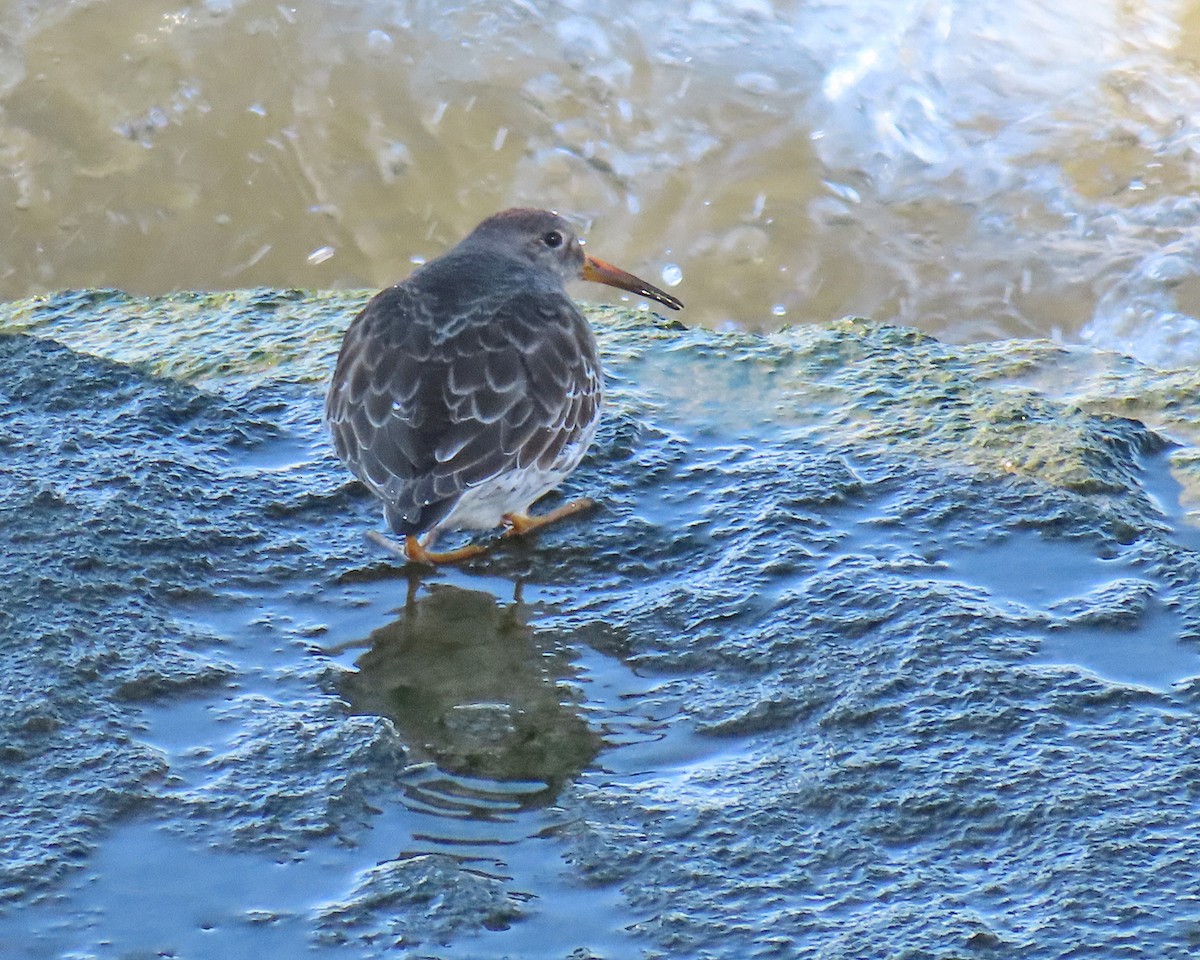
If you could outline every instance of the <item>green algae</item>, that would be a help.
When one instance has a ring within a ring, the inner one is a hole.
[[[71,291],[13,302],[0,307],[0,332],[25,333],[56,340],[75,350],[138,367],[151,374],[193,384],[249,387],[265,379],[314,384],[328,375],[344,323],[366,302],[367,293],[260,290],[177,294],[152,298],[131,296],[119,291]]]
[[[607,308],[590,309],[606,357],[634,369],[653,351],[657,362],[678,352],[689,366],[697,356],[723,361],[661,384],[665,400],[686,408],[714,408],[714,420],[769,416],[778,423],[819,424],[848,446],[877,445],[994,474],[1015,474],[1071,489],[1114,492],[1125,488],[1131,479],[1112,453],[1124,419],[1141,419],[1190,444],[1200,438],[1200,376],[1185,370],[1165,374],[1128,361],[1097,366],[1092,353],[1043,341],[1004,341],[962,347],[944,344],[917,331],[854,318],[762,336],[689,330],[646,313]],[[248,389],[265,380],[318,386],[328,377],[345,327],[370,295],[363,291],[332,292],[255,290],[136,298],[116,291],[73,291],[0,305],[0,332],[19,332],[53,339],[76,350],[138,367],[149,373],[211,388]],[[1174,461],[1191,500],[1200,500],[1200,480],[1192,456],[1181,452]],[[1077,378],[1056,397],[1042,391],[1049,370],[1056,370],[1058,383]],[[735,391],[740,403],[731,407],[723,400]]]

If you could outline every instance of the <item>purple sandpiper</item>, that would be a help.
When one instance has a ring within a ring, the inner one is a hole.
[[[479,555],[488,548],[475,544],[442,553],[431,551],[441,530],[506,528],[505,535],[521,535],[592,506],[590,499],[576,499],[544,514],[530,516],[530,505],[560,484],[577,467],[596,434],[604,391],[596,339],[587,321],[563,288],[567,281],[580,278],[615,286],[679,310],[683,303],[658,288],[584,252],[583,243],[565,219],[550,211],[516,208],[490,216],[449,252],[417,269],[409,278],[378,293],[352,322],[344,338],[326,400],[325,414],[341,460],[382,502],[387,523],[403,545],[375,533],[373,538],[413,562],[452,563]]]

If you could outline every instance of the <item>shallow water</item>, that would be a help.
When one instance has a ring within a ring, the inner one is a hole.
[[[519,578],[446,568],[420,584],[372,565],[339,584],[174,606],[187,628],[221,638],[218,654],[237,669],[232,682],[208,693],[139,707],[133,725],[135,738],[162,755],[169,768],[163,814],[118,821],[67,883],[31,904],[0,914],[0,936],[14,958],[179,956],[525,958],[563,960],[585,947],[595,956],[662,956],[662,915],[619,883],[581,873],[575,820],[597,810],[558,803],[564,785],[585,796],[642,797],[669,837],[692,834],[690,805],[721,804],[722,782],[761,753],[789,752],[739,719],[715,736],[697,731],[698,712],[711,712],[720,700],[710,692],[689,703],[675,679],[691,672],[687,667],[634,666],[628,658],[645,646],[605,632],[603,617],[578,634],[578,614],[557,611],[565,587],[540,588]],[[1177,640],[1184,624],[1160,607],[1137,615],[1137,628],[1057,624],[1053,611],[1135,573],[1128,558],[1098,556],[1095,545],[988,527],[982,543],[969,525],[929,526],[919,514],[902,521],[907,493],[886,483],[857,506],[817,509],[817,565],[835,575],[848,564],[890,570],[923,595],[926,583],[944,580],[945,597],[976,596],[1032,633],[1008,654],[1029,667],[1048,666],[1068,685],[1093,675],[1099,689],[1147,688],[1171,703],[1174,685],[1200,674],[1200,653]],[[211,758],[231,752],[247,733],[252,701],[284,705],[324,695],[341,696],[349,714],[371,708],[393,720],[410,753],[396,792],[374,795],[364,830],[313,837],[275,852],[241,845],[204,825],[166,814],[174,797],[214,789]],[[717,610],[717,632],[698,628],[699,644],[736,642],[740,618],[752,632],[768,610],[792,607],[811,573],[802,569],[772,575],[764,614],[728,617]],[[518,734],[525,745],[539,736],[551,748],[510,754],[503,723],[487,717],[475,728],[447,722],[456,710],[498,707],[533,718]],[[854,912],[829,888],[806,893],[806,873],[799,869],[782,880],[829,929],[854,924]],[[772,932],[807,956],[829,935],[790,940],[772,918],[774,896],[750,897],[756,908],[738,917],[766,945]],[[670,951],[675,956],[742,956],[736,937],[715,935],[706,954],[690,931]],[[413,869],[413,900],[370,888],[373,871]],[[840,669],[881,679],[887,667],[865,651]],[[828,854],[845,858],[856,841],[852,831],[813,841]],[[934,681],[934,655],[912,650],[920,685]],[[679,510],[642,506],[643,521],[678,523]],[[1134,926],[1134,940],[1171,947],[1173,938]],[[694,849],[675,869],[702,870],[705,855]],[[1072,941],[1064,934],[1037,942],[1036,956]],[[905,750],[894,742],[883,748],[884,763],[903,762]],[[453,892],[465,876],[484,886],[471,893]],[[405,625],[405,648],[392,652],[397,625]],[[444,912],[424,898],[461,900]],[[401,689],[420,692],[416,701],[388,698]],[[961,744],[986,734],[982,727],[963,731]],[[911,941],[904,929],[894,932],[893,948]],[[965,648],[968,660],[998,655]],[[722,669],[698,653],[702,671]],[[742,882],[762,879],[752,865]]]
[[[760,329],[854,314],[909,324],[953,341],[1040,335],[1115,347],[1167,365],[1200,357],[1195,175],[1200,116],[1200,10],[1194,0],[983,0],[867,0],[815,3],[726,0],[623,4],[514,2],[450,3],[343,0],[304,6],[265,0],[94,0],[86,3],[9,3],[0,13],[0,129],[0,298],[68,287],[112,286],[142,292],[240,287],[379,287],[443,250],[488,212],[514,203],[553,206],[579,217],[597,253],[672,289],[688,304],[687,323]]]
[[[498,770],[505,759],[481,758],[497,777],[454,770],[463,765],[431,751],[441,764],[428,760],[424,742],[401,713],[397,727],[413,751],[399,794],[380,799],[368,832],[351,845],[315,840],[304,849],[277,857],[228,850],[175,824],[135,821],[119,825],[106,837],[79,876],[41,904],[0,918],[0,935],[18,957],[68,956],[127,957],[168,950],[186,956],[344,956],[364,949],[348,942],[334,921],[314,938],[313,919],[351,890],[372,867],[441,858],[449,878],[462,871],[502,884],[508,892],[479,904],[445,930],[435,955],[448,958],[486,955],[565,956],[582,942],[602,951],[631,949],[621,929],[638,919],[623,906],[618,891],[581,887],[563,860],[567,846],[555,837],[566,817],[550,808],[565,777],[576,778],[591,764],[594,748],[569,771],[550,760],[540,769]],[[141,710],[138,738],[164,755],[172,771],[172,790],[185,791],[205,780],[204,762],[245,731],[237,721],[243,697],[283,698],[313,695],[294,673],[297,659],[316,657],[347,668],[340,686],[362,687],[355,660],[373,646],[362,631],[387,624],[409,588],[406,579],[394,574],[367,587],[332,589],[314,605],[291,594],[191,616],[193,624],[217,632],[239,665],[239,682],[210,699],[190,699]],[[647,766],[662,770],[712,748],[698,745],[679,718],[655,716],[655,682],[638,678],[617,660],[583,646],[570,649],[573,720],[602,736],[608,748],[598,776],[635,776]],[[423,587],[416,603],[439,597],[458,609],[423,615],[418,635],[437,645],[457,629],[465,656],[486,657],[488,614],[478,608],[483,599],[501,611],[512,582],[449,572],[429,593]],[[425,692],[452,668],[465,688],[480,676],[451,659],[439,662],[405,659],[408,675]],[[524,709],[520,679],[485,672],[497,689],[489,701],[462,694],[463,706],[509,703]],[[468,755],[481,747],[468,731],[451,729],[441,734],[449,749]],[[422,703],[409,717],[427,730],[447,715]],[[541,654],[507,648],[533,672],[546,666]],[[541,725],[550,733],[573,724],[542,716]],[[420,930],[414,944],[439,935],[437,928]],[[298,641],[296,633],[320,638],[310,645]],[[428,880],[431,898],[444,895]],[[547,678],[562,682],[561,668]],[[456,925],[468,929],[452,939]]]
[[[597,495],[600,514],[414,583],[362,540],[380,512],[336,463],[320,427],[320,378],[350,310],[341,295],[305,301],[258,293],[141,303],[106,294],[54,298],[14,310],[13,322],[67,342],[0,336],[5,472],[0,475],[0,569],[10,585],[0,609],[14,641],[0,649],[0,776],[4,776],[0,941],[13,956],[568,957],[926,956],[947,959],[981,951],[1050,959],[1084,948],[1151,957],[1188,957],[1200,928],[1190,897],[1200,850],[1195,817],[1200,735],[1200,554],[1182,502],[1191,448],[1172,448],[1140,424],[1048,399],[1021,385],[1072,361],[1049,343],[953,347],[889,327],[848,323],[765,338],[708,334],[610,312],[594,315],[612,382],[610,417],[567,493]],[[1200,423],[1193,391],[1131,366],[1121,375],[1091,358],[1070,368],[1098,406],[1161,389],[1175,416]],[[263,325],[261,348],[241,356],[237,327]]]

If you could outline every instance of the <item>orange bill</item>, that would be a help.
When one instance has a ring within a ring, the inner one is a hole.
[[[583,279],[619,288],[656,301],[674,310],[680,310],[683,306],[681,301],[647,282],[608,263],[586,254],[581,274]]]

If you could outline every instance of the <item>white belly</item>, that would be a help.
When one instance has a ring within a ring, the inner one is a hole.
[[[505,514],[514,513],[526,514],[534,502],[557,487],[578,465],[591,442],[598,422],[598,418],[576,443],[569,445],[547,470],[532,466],[524,470],[514,470],[500,474],[466,490],[448,516],[438,525],[438,529],[448,530],[459,529],[486,530],[501,526]]]

